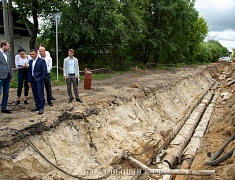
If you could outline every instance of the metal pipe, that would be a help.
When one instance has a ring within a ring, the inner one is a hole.
[[[215,170],[184,170],[180,169],[182,170],[163,169],[152,169],[142,163],[134,158],[134,157],[127,155],[124,157],[129,160],[138,166],[145,171],[150,174],[159,174],[180,175],[188,175],[205,176],[209,176],[215,174]]]
[[[57,73],[57,81],[58,79],[58,18],[56,18],[56,59]]]

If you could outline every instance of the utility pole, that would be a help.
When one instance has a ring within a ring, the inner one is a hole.
[[[8,17],[9,23],[9,34],[10,38],[9,41],[11,48],[10,54],[11,58],[11,62],[12,66],[16,67],[15,66],[15,60],[14,56],[15,58],[14,42],[14,33],[13,28],[14,30],[13,23],[13,16],[12,11],[13,7],[12,4],[12,0],[9,0],[8,5],[8,15],[9,19]]]
[[[12,8],[12,0],[9,0],[9,1],[8,5],[6,0],[2,0],[3,10],[3,15],[4,31],[4,35],[5,41],[6,39],[9,43],[11,47],[10,54],[12,66],[14,66],[15,61],[14,60],[14,40],[13,25]]]
[[[8,13],[7,8],[8,8],[6,0],[2,0],[3,10],[3,16],[4,30],[4,35],[6,41],[7,39],[8,43],[10,39],[9,34],[9,24]]]

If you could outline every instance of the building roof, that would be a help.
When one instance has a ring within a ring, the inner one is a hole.
[[[20,18],[20,17],[14,10],[13,12],[13,30],[14,34],[19,34],[23,36],[27,36],[29,37],[30,35],[25,24],[21,24],[17,22]],[[4,34],[4,28],[3,13],[2,3],[0,1],[0,34]]]

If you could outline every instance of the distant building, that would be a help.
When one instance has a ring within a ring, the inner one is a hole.
[[[14,41],[14,53],[15,55],[19,53],[17,51],[19,47],[22,47],[27,51],[25,52],[29,54],[29,47],[30,35],[25,24],[21,24],[17,22],[19,20],[19,16],[15,13],[13,11],[13,23]],[[2,4],[0,1],[0,41],[4,40],[4,26],[3,13]]]

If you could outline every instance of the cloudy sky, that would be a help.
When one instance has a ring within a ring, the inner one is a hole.
[[[218,41],[231,52],[234,47],[235,49],[235,0],[196,0],[195,5],[195,7],[198,11],[201,16],[208,22],[209,30],[208,36],[205,40],[212,39],[216,40]]]

